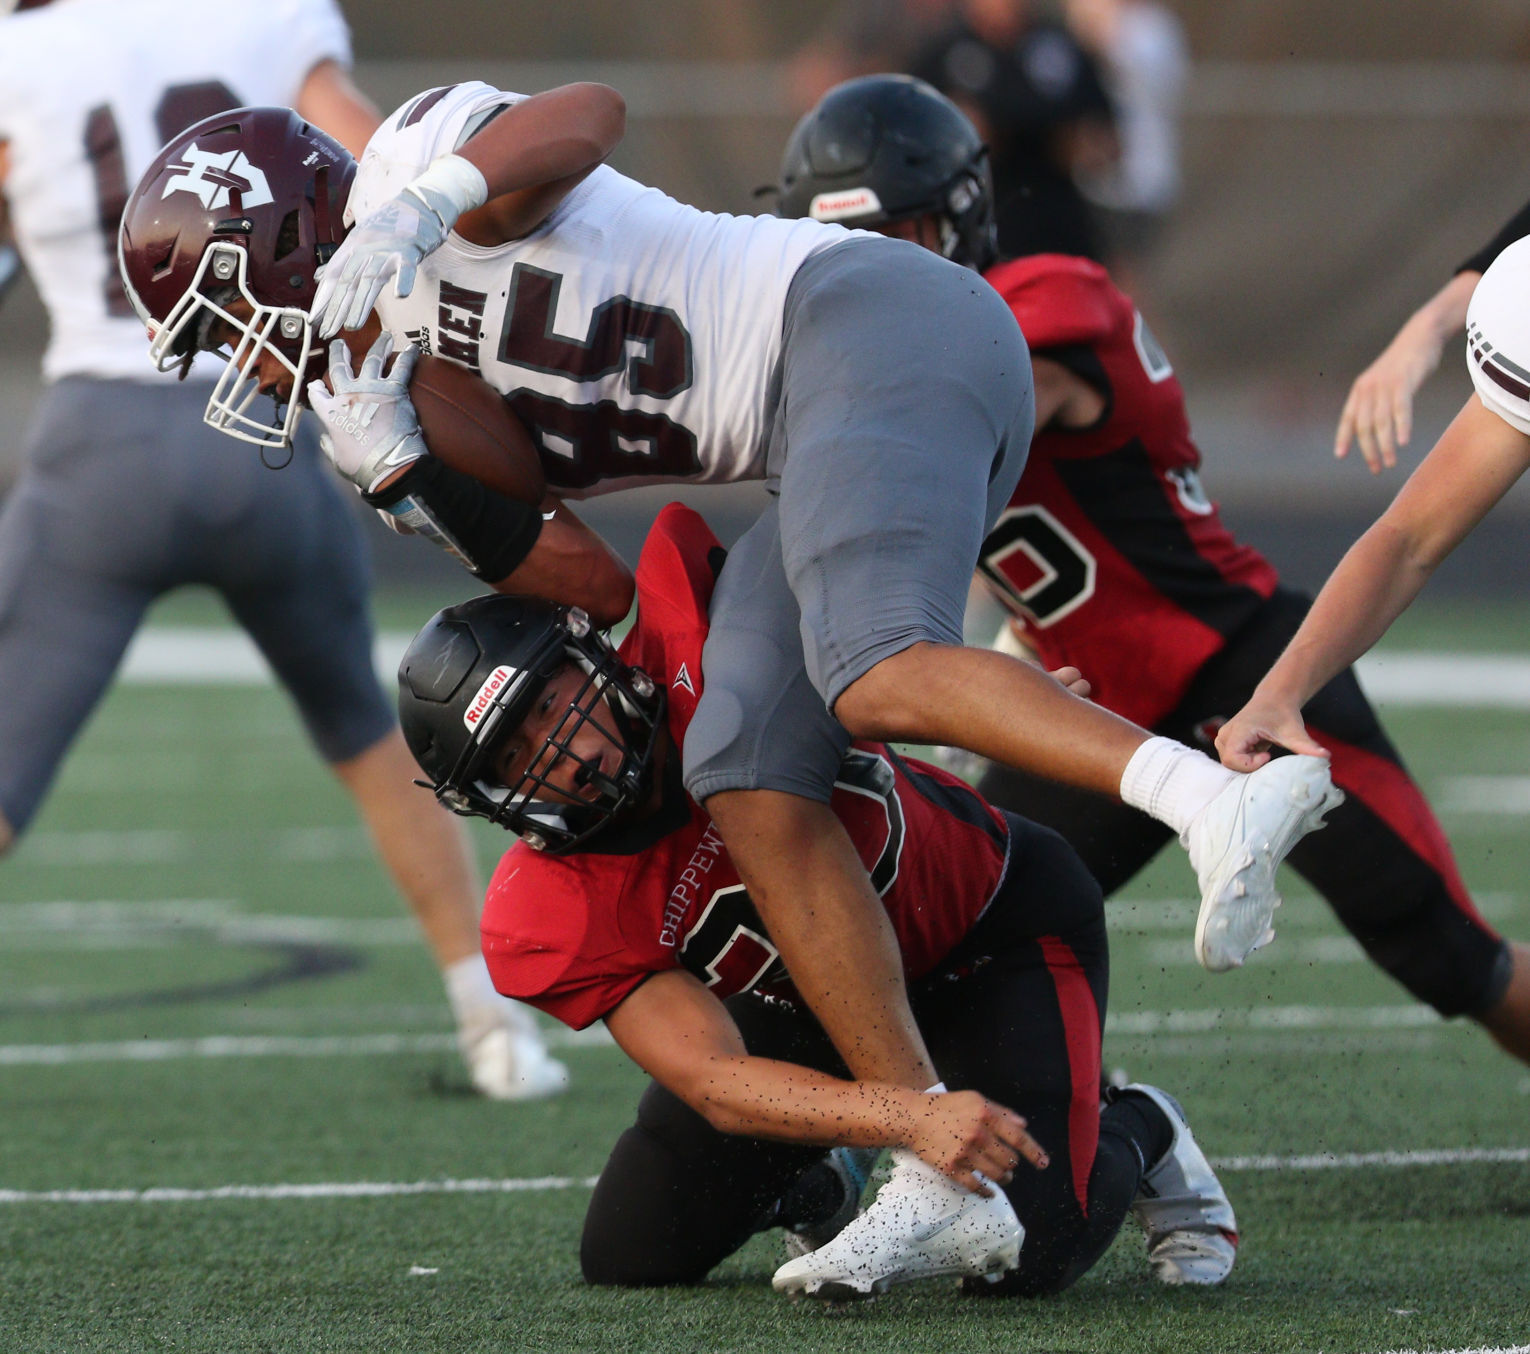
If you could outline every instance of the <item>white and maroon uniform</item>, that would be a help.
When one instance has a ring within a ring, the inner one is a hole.
[[[707,213],[599,166],[527,237],[486,249],[451,235],[421,266],[408,298],[384,290],[377,311],[393,336],[475,370],[504,395],[537,443],[549,486],[574,497],[660,481],[710,483],[763,478],[776,493],[734,551],[716,595],[708,687],[685,758],[686,785],[700,800],[725,789],[766,788],[827,800],[845,742],[828,713],[842,691],[883,659],[921,642],[960,643],[965,596],[983,535],[1014,488],[1030,437],[1033,404],[1023,343],[999,299],[968,272],[909,243],[820,222]],[[347,215],[362,220],[519,96],[478,83],[427,91],[404,105],[373,136],[359,167]],[[750,635],[772,637],[740,663]]]
[[[52,334],[43,365],[48,380],[75,374],[152,381],[166,379],[147,358],[144,328],[128,302],[117,271],[117,225],[127,198],[160,148],[189,125],[231,107],[293,104],[308,73],[324,60],[350,65],[350,32],[334,0],[263,0],[256,13],[178,0],[55,0],[50,6],[7,18],[0,33],[0,140],[8,144],[10,167],[4,187],[18,246],[48,310]]]
[[[377,312],[393,334],[481,373],[537,432],[551,485],[573,498],[658,481],[724,482],[765,477],[767,385],[780,353],[786,292],[803,260],[852,236],[844,227],[764,216],[735,216],[700,211],[602,165],[571,191],[543,225],[524,239],[485,249],[452,234],[421,266],[411,295],[400,299],[385,288]],[[450,153],[492,112],[524,97],[471,82],[426,92],[407,103],[380,126],[362,157],[347,213],[347,223],[366,218],[438,157]]]
[[[117,230],[128,194],[162,145],[193,123],[231,106],[293,104],[311,70],[326,61],[349,64],[349,33],[334,0],[269,0],[256,6],[215,5],[201,0],[59,0],[0,20],[0,134],[10,165],[3,189],[22,254],[49,313],[51,336],[42,367],[47,383],[25,445],[25,465],[0,514],[0,813],[18,834],[32,820],[71,742],[105,691],[148,605],[178,585],[207,585],[220,593],[291,691],[320,753],[329,761],[349,760],[384,736],[395,720],[372,667],[367,565],[356,519],[309,435],[300,438],[292,464],[280,475],[203,424],[208,384],[158,373],[117,274]]]
[[[1487,267],[1473,293],[1467,316],[1467,363],[1474,387],[1483,404],[1519,431],[1530,435],[1530,319],[1527,315],[1526,299],[1530,294],[1530,239],[1521,239],[1507,246]]]

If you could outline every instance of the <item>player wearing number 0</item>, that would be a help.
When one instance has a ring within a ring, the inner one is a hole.
[[[1320,759],[1290,759],[1241,781],[1198,751],[1149,735],[1009,657],[961,646],[962,613],[980,542],[1014,489],[1030,438],[1032,400],[1023,338],[997,295],[964,269],[906,243],[819,222],[713,215],[679,203],[601,163],[624,132],[624,104],[614,90],[581,83],[526,97],[472,83],[422,93],[387,119],[366,148],[345,212],[351,228],[312,299],[265,270],[271,289],[217,299],[217,278],[186,279],[176,297],[158,296],[168,242],[154,231],[154,206],[189,169],[186,143],[169,145],[130,202],[122,233],[124,268],[167,361],[204,318],[247,344],[224,370],[290,394],[314,353],[274,354],[260,326],[288,324],[300,345],[310,298],[318,333],[378,325],[386,331],[369,369],[357,376],[344,350],[307,392],[325,418],[332,460],[379,507],[404,511],[476,563],[480,578],[507,589],[542,548],[536,507],[522,504],[519,522],[484,507],[427,452],[399,370],[383,368],[388,344],[426,350],[476,371],[504,396],[539,441],[547,484],[574,497],[648,481],[766,480],[774,495],[732,553],[713,602],[705,690],[685,747],[686,787],[711,813],[803,996],[855,1073],[923,1091],[936,1080],[910,1007],[888,918],[828,801],[850,735],[961,746],[1132,801],[1184,833],[1206,898],[1208,944],[1220,964],[1237,965],[1268,929],[1275,866],[1293,842],[1316,826],[1335,795]],[[176,234],[176,267],[202,256],[267,269],[235,219]],[[926,1148],[930,1164],[957,1175],[967,1135],[991,1132],[980,1118]],[[265,155],[237,129],[203,128],[199,153]],[[303,165],[256,164],[277,195],[302,182]],[[282,206],[245,212],[257,226]]]
[[[445,815],[421,814],[410,785],[412,765],[373,670],[364,549],[354,518],[308,438],[299,437],[285,475],[238,454],[201,423],[211,387],[160,375],[145,361],[143,328],[117,273],[117,221],[132,185],[162,143],[207,115],[245,102],[289,102],[354,146],[365,142],[377,115],[348,80],[349,34],[333,0],[275,0],[255,7],[210,6],[195,0],[58,0],[0,19],[0,183],[22,255],[47,307],[52,333],[43,364],[46,388],[25,445],[25,467],[0,516],[0,851],[28,827],[69,746],[100,700],[148,606],[183,584],[212,587],[258,644],[297,705],[316,748],[355,799],[386,865],[414,910],[443,971],[465,1056],[478,1089],[498,1097],[544,1095],[562,1088],[567,1074],[547,1053],[530,1017],[494,994],[477,950],[475,869],[457,825]],[[212,175],[203,186],[211,202],[223,181]]]
[[[1090,1268],[1132,1209],[1147,1228],[1150,1260],[1164,1282],[1218,1283],[1234,1263],[1236,1221],[1174,1101],[1153,1088],[1132,1088],[1099,1105],[1099,1059],[1108,965],[1100,892],[1056,834],[990,808],[962,781],[873,743],[855,742],[841,761],[830,803],[871,878],[896,939],[918,1019],[952,1094],[922,1094],[894,1084],[845,1080],[845,1067],[798,996],[711,817],[683,789],[680,762],[704,693],[707,613],[723,551],[696,513],[674,504],[660,514],[638,563],[638,620],[615,654],[581,613],[495,593],[440,612],[414,639],[400,666],[400,711],[406,738],[443,802],[523,833],[496,870],[482,919],[485,953],[497,986],[579,1029],[603,1019],[621,1047],[655,1079],[601,1174],[585,1222],[581,1264],[591,1282],[632,1285],[696,1282],[758,1229],[787,1225],[801,1254],[776,1274],[777,1288],[851,1295],[938,1273],[997,1278],[978,1291],[1034,1295],[1059,1290]],[[963,1161],[1005,1187],[988,1200],[942,1178],[914,1156],[955,1116],[988,1115],[998,1138]],[[850,1226],[859,1189],[840,1172],[812,1169],[834,1142],[861,1149],[893,1148],[901,1171]]]
[[[1182,388],[1138,311],[1100,267],[1086,260],[1051,254],[994,262],[985,234],[944,226],[956,257],[984,273],[1011,308],[1031,347],[1037,393],[1037,433],[1016,491],[983,546],[981,573],[1011,612],[1017,637],[1048,669],[1070,664],[1085,673],[1097,702],[1161,734],[1209,748],[1219,725],[1243,703],[1305,615],[1309,600],[1280,586],[1270,563],[1231,535],[1199,484],[1200,454],[1191,437]],[[1530,1019],[1507,994],[1519,957],[1476,913],[1439,824],[1387,738],[1352,674],[1338,663],[1303,698],[1314,739],[1301,750],[1327,755],[1346,798],[1326,829],[1295,846],[1288,860],[1319,891],[1377,964],[1445,1016],[1471,1014],[1521,1057],[1530,1046]],[[901,77],[868,77],[835,88],[805,117],[783,159],[781,209],[787,215],[829,208],[839,217],[940,243],[951,183],[966,184],[981,143],[961,112],[932,89]],[[993,765],[978,786],[989,800],[1058,830],[1076,848],[1108,895],[1126,883],[1170,838],[1162,824],[1107,798]],[[980,216],[986,205],[979,195],[965,209]]]

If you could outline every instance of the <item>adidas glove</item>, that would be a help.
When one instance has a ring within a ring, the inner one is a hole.
[[[412,345],[399,354],[390,371],[385,372],[393,343],[392,336],[384,331],[368,352],[358,373],[353,373],[346,344],[337,338],[331,345],[328,375],[333,394],[321,380],[308,385],[308,401],[324,425],[320,446],[337,471],[365,494],[371,494],[396,471],[429,455],[407,387],[419,350]]]
[[[342,329],[358,329],[370,315],[386,283],[392,278],[395,296],[407,296],[412,291],[418,264],[440,247],[462,213],[484,203],[488,187],[480,170],[460,156],[452,154],[438,158],[395,196],[350,231],[333,256],[318,272],[319,283],[310,313],[320,338],[330,338]]]

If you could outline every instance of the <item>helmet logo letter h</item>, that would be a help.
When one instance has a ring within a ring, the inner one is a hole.
[[[237,149],[221,154],[201,151],[194,142],[184,151],[184,163],[190,172],[170,177],[161,195],[162,199],[177,191],[193,192],[207,209],[219,209],[229,206],[231,191],[240,192],[243,210],[274,202],[264,171],[250,162],[242,150]]]

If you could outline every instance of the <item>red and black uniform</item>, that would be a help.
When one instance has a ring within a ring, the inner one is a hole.
[[[915,1014],[944,1080],[954,1089],[973,1087],[1021,1112],[1055,1159],[1047,1172],[1020,1171],[1010,1193],[1027,1234],[1019,1280],[1035,1292],[1061,1287],[1086,1269],[1111,1240],[1138,1186],[1141,1169],[1131,1116],[1100,1115],[1098,1090],[1108,964],[1100,894],[1072,851],[1055,834],[993,809],[962,781],[875,744],[855,744],[848,753],[832,800],[883,899],[903,954]],[[668,751],[661,808],[649,816],[610,827],[575,854],[552,857],[518,844],[505,855],[491,882],[482,923],[483,948],[496,987],[579,1029],[607,1015],[651,975],[682,966],[726,1000],[751,1052],[847,1075],[831,1044],[797,995],[715,829],[679,782],[680,748],[703,686],[700,659],[714,574],[723,553],[699,516],[674,504],[656,522],[637,567],[638,622],[620,649],[624,659],[668,687]],[[601,1175],[586,1222],[581,1261],[595,1282],[633,1284],[696,1281],[752,1234],[768,1209],[823,1150],[723,1135],[655,1083]]]
[[[497,986],[579,1029],[605,1016],[652,973],[682,966],[724,998],[749,990],[793,997],[783,966],[707,813],[687,797],[667,804],[661,814],[601,839],[598,850],[553,857],[518,844],[505,856],[490,887],[483,922],[484,951]],[[883,745],[854,745],[842,762],[831,804],[853,840],[891,918],[910,982],[926,976],[950,953],[986,911],[1004,877],[1009,831],[1005,818],[959,779],[941,770],[903,759]],[[702,691],[701,657],[713,577],[707,557],[718,544],[700,517],[676,504],[662,514],[644,548],[637,573],[639,621],[620,648],[622,659],[668,687],[667,724],[676,749],[681,747]]]
[[[1022,625],[1046,669],[1075,664],[1091,682],[1098,703],[1154,731],[1209,750],[1218,724],[1240,709],[1300,624],[1310,599],[1280,587],[1273,566],[1230,534],[1199,485],[1200,454],[1191,437],[1182,391],[1166,358],[1132,304],[1100,267],[1082,258],[1042,254],[999,264],[986,275],[1015,313],[1034,355],[1059,363],[1102,393],[1106,408],[1092,427],[1039,427],[1018,489],[983,549],[981,572]],[[1347,794],[1325,831],[1305,839],[1289,857],[1379,965],[1446,1016],[1480,1011],[1500,999],[1509,974],[1507,946],[1476,913],[1435,816],[1386,737],[1352,673],[1345,671],[1303,710],[1310,732],[1332,752],[1334,780]],[[979,786],[992,801],[1055,828],[1077,848],[1107,894],[1124,884],[1170,839],[1170,829],[1114,801],[993,766]]]

